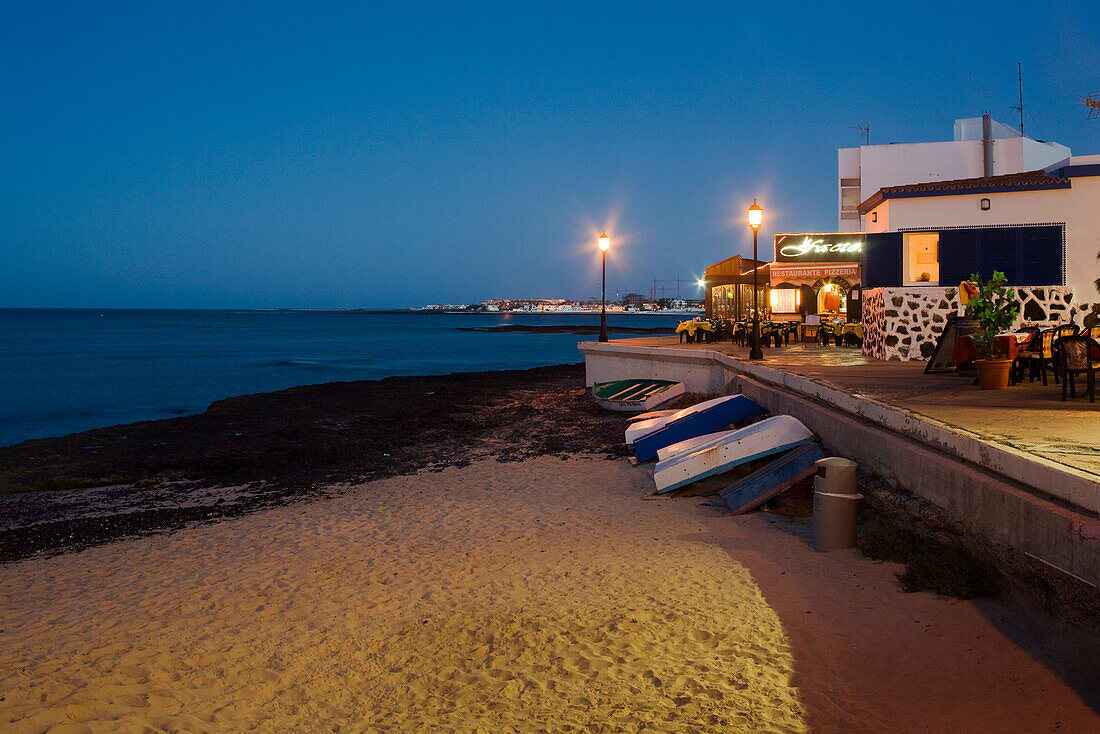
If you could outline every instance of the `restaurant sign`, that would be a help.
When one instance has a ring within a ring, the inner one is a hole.
[[[859,262],[863,247],[865,235],[861,233],[835,233],[831,234],[775,234],[775,244],[776,262],[802,263],[815,262]]]
[[[802,266],[792,265],[784,266],[777,264],[772,264],[770,271],[770,277],[773,284],[789,281],[801,280],[810,281],[830,277],[842,277],[851,281],[858,282],[859,266],[854,264],[850,265],[814,265]]]

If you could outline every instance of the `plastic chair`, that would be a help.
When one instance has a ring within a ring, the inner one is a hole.
[[[1088,336],[1063,336],[1055,341],[1054,348],[1057,355],[1057,362],[1062,375],[1062,402],[1066,401],[1067,385],[1071,397],[1076,397],[1075,376],[1085,373],[1086,385],[1085,393],[1091,402],[1095,402],[1096,374],[1100,369],[1100,346]]]
[[[1058,373],[1054,365],[1053,345],[1057,329],[1047,329],[1040,332],[1037,337],[1032,337],[1027,350],[1020,352],[1019,358],[1022,362],[1026,362],[1028,367],[1028,383],[1033,382],[1037,371],[1041,374],[1043,386],[1047,385],[1046,367],[1049,362],[1057,384],[1058,381]]]

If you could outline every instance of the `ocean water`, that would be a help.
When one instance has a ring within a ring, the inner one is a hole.
[[[239,311],[0,309],[0,446],[111,425],[203,412],[211,402],[225,397],[333,381],[374,379],[397,375],[424,375],[466,371],[518,369],[583,361],[576,343],[595,337],[570,334],[463,331],[467,328],[508,324],[599,325],[598,314],[484,314]],[[675,326],[683,315],[608,314],[611,325],[648,327]]]

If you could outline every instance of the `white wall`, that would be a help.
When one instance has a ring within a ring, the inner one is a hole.
[[[1032,171],[1042,169],[1071,157],[1071,151],[1068,147],[1055,143],[1033,140],[1025,137],[1022,141],[1023,145],[1021,171]]]
[[[861,178],[860,198],[863,202],[883,187],[980,177],[984,175],[982,143],[980,138],[922,143],[901,143],[838,149],[838,172],[837,197],[838,231],[852,231],[857,220],[840,220],[840,178]],[[1012,137],[995,137],[993,144],[993,176],[1041,169],[1070,157],[1070,149],[1062,145],[1016,136]],[[867,231],[875,231],[865,215],[861,220],[861,226]],[[956,121],[956,127],[961,123],[977,121],[979,127],[981,118]]]
[[[945,227],[1066,223],[1066,285],[1074,287],[1078,302],[1099,302],[1100,298],[1092,281],[1100,277],[1100,261],[1096,258],[1100,250],[1100,176],[1071,178],[1072,188],[1066,189],[892,199],[875,209],[880,212],[876,231],[895,231],[911,229],[936,229]],[[979,204],[982,197],[991,199],[991,210],[982,211]],[[883,211],[888,203],[888,217]]]
[[[882,188],[891,186],[975,177],[981,176],[983,171],[982,154],[980,141],[946,142],[903,144],[880,146],[864,146],[861,150],[861,197],[864,201]]]

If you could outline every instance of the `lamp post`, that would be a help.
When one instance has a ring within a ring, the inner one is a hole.
[[[753,331],[749,356],[750,361],[763,359],[760,335],[757,282],[758,272],[757,243],[758,231],[762,223],[763,210],[754,200],[753,205],[749,207],[748,212],[749,225],[753,232]]]
[[[609,342],[608,338],[606,318],[606,253],[609,248],[610,239],[604,231],[599,238],[599,247],[602,253],[602,271],[601,302],[601,320],[599,342]]]

